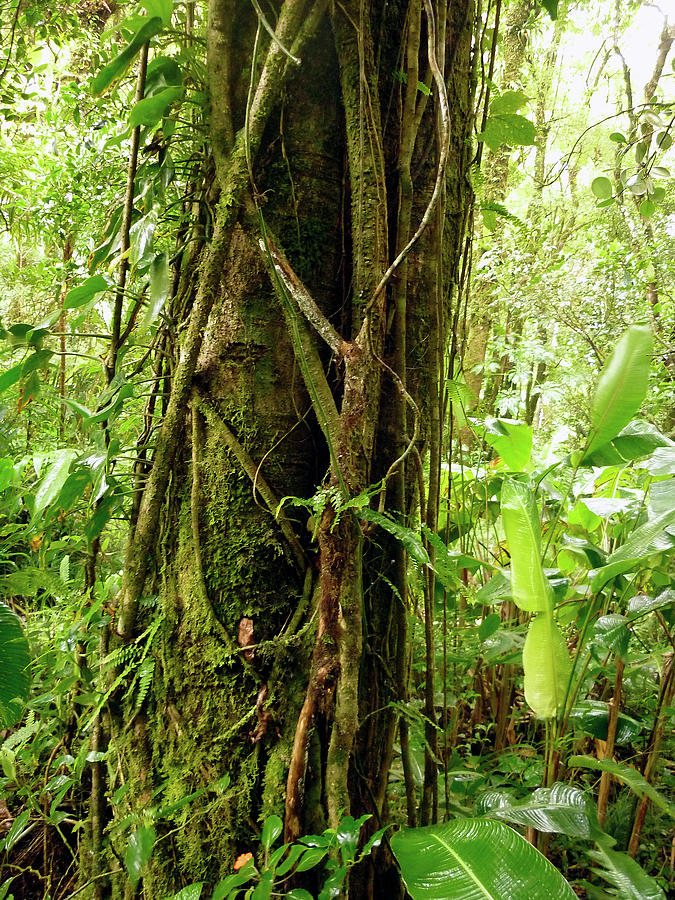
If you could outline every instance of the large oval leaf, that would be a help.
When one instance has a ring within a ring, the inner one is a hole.
[[[540,831],[562,833],[574,837],[591,838],[596,824],[594,811],[587,795],[580,788],[557,782],[550,788],[539,788],[524,800],[516,801],[505,791],[488,791],[481,795],[478,811],[493,818],[497,818],[507,822],[535,828]]]
[[[500,822],[476,819],[461,819],[443,824],[418,828],[404,828],[391,837],[391,847],[400,866],[404,882],[413,900],[523,900],[571,900],[575,896],[571,888],[555,867],[518,833]]]
[[[20,720],[24,704],[28,697],[30,688],[30,656],[28,643],[18,618],[11,609],[4,604],[0,605],[0,728],[10,728]]]
[[[501,506],[502,519],[511,558],[511,572],[512,598],[520,609],[531,612],[551,612],[553,607],[553,595],[551,587],[543,571],[541,563],[541,544],[539,520],[533,492],[525,485],[517,481],[507,480],[502,487]]]
[[[595,450],[612,440],[630,421],[641,405],[646,393],[651,361],[653,338],[651,329],[646,326],[631,326],[619,340],[602,371],[596,388],[591,412],[592,436],[585,454],[585,459]]]
[[[542,718],[551,718],[556,716],[562,709],[567,693],[571,671],[571,662],[565,641],[551,613],[537,615],[531,622],[523,651],[524,687],[525,699],[536,715]]]
[[[134,58],[142,46],[163,29],[162,19],[158,16],[141,21],[141,25],[130,42],[125,49],[97,74],[92,83],[92,93],[97,97],[124,75],[130,66]]]

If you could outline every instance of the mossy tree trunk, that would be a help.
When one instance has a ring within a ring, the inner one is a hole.
[[[213,231],[202,247],[197,280],[175,303],[185,320],[167,408],[128,552],[117,627],[119,641],[133,640],[151,621],[162,621],[152,649],[156,671],[146,711],[121,715],[114,736],[128,788],[114,816],[149,805],[171,805],[228,773],[231,786],[174,810],[165,821],[144,886],[148,897],[164,897],[192,880],[213,883],[230,872],[235,855],[254,848],[262,820],[272,812],[285,818],[286,839],[336,823],[342,810],[388,817],[386,785],[398,720],[388,703],[404,699],[408,654],[404,565],[385,536],[367,529],[345,502],[368,491],[387,475],[386,507],[404,515],[414,510],[417,479],[390,469],[400,455],[439,453],[443,358],[453,283],[457,283],[470,199],[467,175],[472,108],[471,55],[474,14],[471,0],[384,3],[350,0],[330,9],[322,0],[286,0],[278,4],[275,41],[261,28],[253,55],[257,22],[254,6],[228,0],[210,0],[207,36],[213,158],[216,172]],[[408,89],[407,151],[415,162],[401,191],[402,104],[407,87],[395,77],[413,18],[418,23],[403,71],[426,73],[429,90]],[[320,493],[327,501],[312,516],[300,505],[277,506],[281,497],[311,498]],[[372,873],[356,877],[352,897],[379,897]],[[411,197],[403,241],[397,209],[406,191]]]

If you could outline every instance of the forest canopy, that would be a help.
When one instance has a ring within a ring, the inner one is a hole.
[[[556,900],[561,898],[664,900],[675,891],[675,250],[675,24],[673,10],[637,0],[74,0],[53,7],[38,0],[0,0],[0,900],[132,900],[382,900]]]

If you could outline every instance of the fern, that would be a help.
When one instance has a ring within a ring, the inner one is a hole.
[[[516,225],[520,228],[525,229],[526,227],[525,223],[518,217],[512,213],[502,204],[496,201],[491,200],[481,201],[480,208],[483,211],[491,211],[510,222]]]

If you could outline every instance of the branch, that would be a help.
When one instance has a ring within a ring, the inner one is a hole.
[[[271,232],[267,229],[267,240],[259,239],[258,244],[263,255],[268,254],[279,278],[289,294],[311,325],[338,357],[342,357],[349,348],[349,344],[341,337],[320,309],[291,266],[286,256],[277,246]]]

